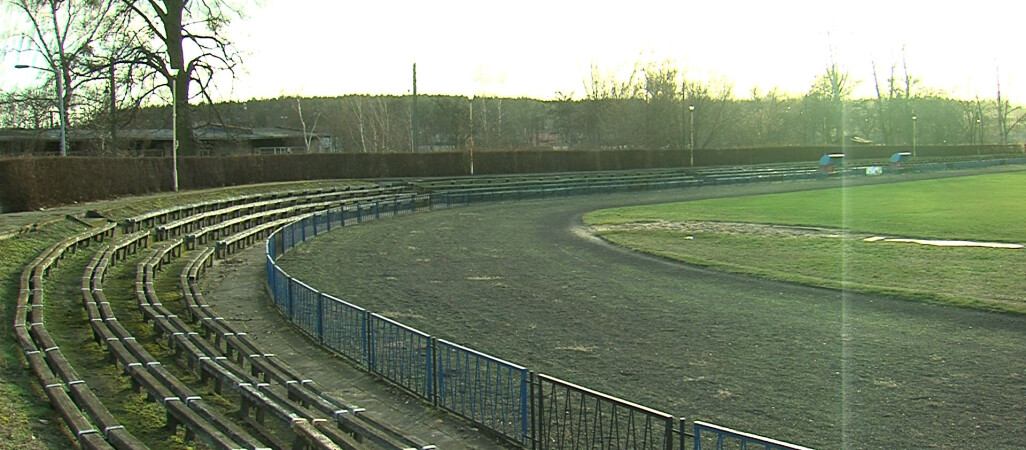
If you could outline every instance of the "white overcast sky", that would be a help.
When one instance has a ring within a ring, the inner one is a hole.
[[[245,8],[247,17],[232,24],[231,35],[244,56],[244,74],[222,96],[238,100],[286,95],[329,96],[352,94],[404,94],[411,91],[411,65],[418,63],[418,92],[432,94],[525,96],[550,100],[557,91],[583,97],[583,84],[594,62],[602,71],[628,72],[636,61],[657,62],[670,59],[691,78],[725,77],[735,83],[735,96],[746,97],[755,85],[763,92],[775,87],[794,94],[804,93],[833,57],[859,83],[856,96],[873,96],[871,64],[875,60],[882,79],[893,64],[901,64],[903,46],[910,73],[926,86],[962,98],[993,98],[999,72],[1003,94],[1016,103],[1026,103],[1026,61],[1022,47],[1026,2],[1007,0],[980,0],[957,2],[882,0],[817,1],[813,0],[640,0],[606,1],[551,0],[487,1],[444,0],[422,1],[394,0],[263,0]],[[13,64],[8,55],[0,72],[5,87],[28,75],[5,67]]]

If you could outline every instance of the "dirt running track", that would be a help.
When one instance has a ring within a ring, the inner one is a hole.
[[[648,257],[607,245],[579,233],[584,212],[614,206],[823,187],[823,183],[777,183],[746,187],[706,188],[662,193],[602,196],[478,206],[389,219],[332,233],[296,249],[281,259],[284,269],[317,288],[435,335],[567,380],[690,419],[704,420],[818,448],[1018,448],[1026,441],[1026,318],[927,305],[881,297],[850,294],[720,273]],[[266,301],[217,307],[238,321],[256,308],[265,309]],[[245,269],[244,287],[262,286],[261,270]],[[276,334],[287,333],[275,320],[254,326]],[[233,282],[223,283],[209,297],[220,302]],[[294,350],[298,353],[317,352],[307,347]],[[236,296],[253,300],[254,293]]]

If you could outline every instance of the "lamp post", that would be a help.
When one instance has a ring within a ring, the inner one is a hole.
[[[911,118],[912,120],[913,131],[912,144],[912,155],[914,159],[916,157],[917,135],[917,115],[913,114]]]
[[[56,92],[59,108],[60,133],[59,140],[59,150],[62,157],[67,156],[67,144],[66,140],[67,124],[67,117],[64,98],[63,87],[63,75],[57,70],[53,68],[48,69],[39,67],[22,64],[16,64],[15,69],[25,69],[29,68],[33,69],[53,72],[56,80]]]
[[[473,155],[474,147],[474,133],[473,110],[473,94],[467,98],[469,98],[469,126],[470,130],[468,142],[469,144],[470,168],[470,175],[474,175],[474,159]]]
[[[694,125],[695,111],[695,107],[693,104],[688,107],[690,114],[690,167],[694,167],[694,140],[695,134]]]
[[[179,74],[179,69],[171,69],[172,99],[172,175],[173,191],[178,193],[179,187],[177,161],[178,140],[177,133],[177,85]]]
[[[978,133],[979,133],[979,139],[977,143],[978,156],[979,155],[981,154],[981,149],[983,142],[983,133],[982,129],[981,118],[977,117],[976,121]]]

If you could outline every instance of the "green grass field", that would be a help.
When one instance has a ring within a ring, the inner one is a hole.
[[[596,228],[598,234],[613,243],[655,255],[719,269],[818,286],[884,294],[981,309],[1026,314],[1026,249],[946,248],[893,243],[866,243],[860,238],[868,235],[1026,244],[1026,172],[1010,173],[690,202],[600,210],[587,215],[584,222]],[[724,231],[712,226],[692,231],[654,226],[629,226],[657,222],[736,222],[821,227],[842,230],[852,237],[804,236],[780,236],[757,232]]]

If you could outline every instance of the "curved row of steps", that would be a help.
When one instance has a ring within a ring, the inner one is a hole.
[[[42,386],[50,402],[80,446],[87,449],[143,449],[147,447],[119,423],[74,368],[46,329],[43,315],[45,295],[44,281],[66,256],[95,242],[101,242],[112,237],[116,231],[116,224],[109,223],[53,244],[25,266],[20,278],[20,287],[14,318],[15,335],[32,370]]]
[[[141,449],[149,447],[120,424],[96,393],[87,386],[46,331],[43,321],[44,280],[65,256],[95,242],[105,243],[88,261],[81,277],[81,300],[93,338],[125,379],[131,381],[132,390],[163,406],[168,430],[183,429],[186,441],[200,441],[211,448],[430,449],[435,447],[415,440],[368,416],[362,409],[325,395],[314,383],[250,342],[244,333],[237,333],[206,304],[194,283],[213,262],[220,247],[222,256],[251,244],[284,223],[331,208],[344,210],[361,200],[383,201],[385,193],[399,195],[398,188],[295,193],[295,198],[260,195],[171,208],[124,220],[121,233],[113,221],[52,245],[24,268],[14,323],[15,333],[27,360],[49,399],[82,449]],[[194,250],[180,277],[185,304],[179,306],[189,321],[183,320],[161,302],[153,284],[160,269]],[[150,323],[162,344],[175,353],[171,360],[155,358],[139,340],[124,326],[137,318],[117,316],[108,295],[119,305],[129,300],[138,305],[144,323]],[[110,269],[134,262],[136,266],[135,298],[123,289],[103,290]],[[201,247],[180,232],[156,232],[158,224],[201,223],[192,231],[220,239],[215,246]],[[201,385],[211,381],[219,400],[212,405],[189,384],[178,379],[183,373],[200,379]],[[286,211],[268,205],[295,204]],[[261,202],[265,207],[247,207],[248,202]],[[174,235],[181,236],[166,242],[153,242]],[[185,241],[194,243],[187,250]],[[205,232],[203,227],[218,229]]]

